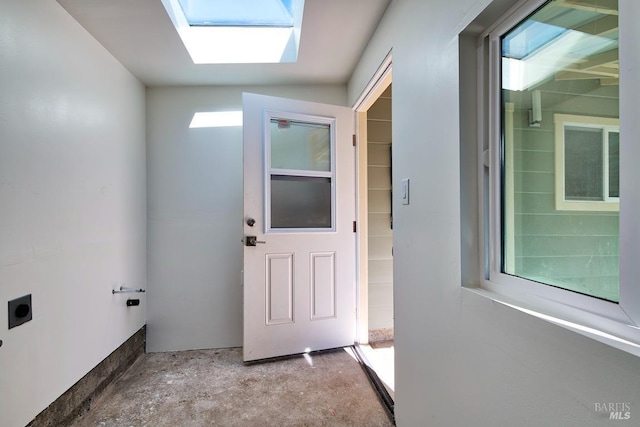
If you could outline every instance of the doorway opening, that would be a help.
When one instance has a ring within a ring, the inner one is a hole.
[[[392,86],[391,59],[389,55],[356,105],[358,136],[358,195],[359,299],[358,334],[360,346],[371,367],[376,373],[389,393],[393,398],[394,382],[394,333],[393,288],[393,221],[392,198]]]

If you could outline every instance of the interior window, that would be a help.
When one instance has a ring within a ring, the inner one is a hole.
[[[617,2],[608,2],[609,7],[577,7],[577,3],[552,0],[519,23],[501,38],[501,81],[502,165],[501,180],[502,272],[534,281],[615,302],[619,302],[619,219],[617,206],[619,198],[619,80]]]

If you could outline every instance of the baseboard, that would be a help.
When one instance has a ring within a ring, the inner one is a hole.
[[[135,361],[141,355],[145,353],[146,331],[146,326],[144,326],[113,352],[32,420],[26,427],[55,427],[68,425],[80,415],[89,411],[92,400],[96,397],[115,379],[127,370]]]

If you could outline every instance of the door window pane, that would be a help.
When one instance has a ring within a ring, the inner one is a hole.
[[[317,122],[305,121],[306,117],[297,117],[282,115],[270,117],[268,122],[266,151],[269,162],[267,179],[269,183],[267,201],[267,210],[269,217],[268,229],[276,231],[299,230],[305,229],[313,231],[333,230],[334,226],[333,222],[335,209],[334,166],[333,150],[334,144],[332,140],[334,119],[319,117]]]
[[[303,170],[308,171],[331,171],[330,126],[326,124],[318,124],[298,122],[284,119],[272,118],[270,123],[271,141],[271,169]]]
[[[332,211],[331,206],[332,192],[330,178],[318,177],[289,176],[271,175],[271,228],[332,228]]]

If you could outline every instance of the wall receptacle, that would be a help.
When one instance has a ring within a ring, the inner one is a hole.
[[[8,317],[9,329],[23,324],[31,320],[32,320],[32,301],[31,294],[29,294],[8,302]]]

